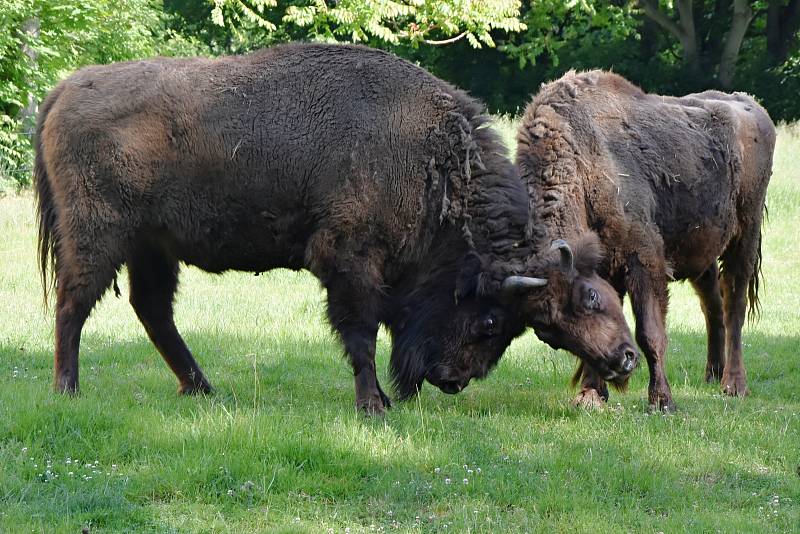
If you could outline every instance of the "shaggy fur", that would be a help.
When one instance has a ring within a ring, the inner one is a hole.
[[[569,74],[543,87],[526,110],[518,135],[518,165],[529,190],[536,241],[544,243],[556,238],[572,238],[590,230],[597,233],[607,252],[599,271],[621,294],[630,294],[636,321],[636,338],[650,366],[649,400],[653,406],[670,409],[674,405],[664,370],[666,342],[667,283],[672,280],[690,280],[700,297],[706,317],[708,336],[707,380],[721,378],[724,392],[738,396],[747,393],[740,338],[748,299],[751,311],[758,308],[761,226],[775,140],[775,128],[764,109],[746,94],[711,91],[678,98],[649,95],[613,73],[593,71]],[[604,392],[605,384],[589,366],[583,366],[583,388]]]
[[[484,376],[523,325],[500,304],[496,293],[505,275],[504,255],[524,239],[529,214],[523,186],[495,134],[487,126],[482,106],[464,93],[389,53],[355,46],[292,44],[220,59],[157,59],[84,68],[66,79],[47,97],[39,116],[35,173],[39,212],[39,247],[43,280],[52,267],[56,295],[55,388],[69,393],[78,389],[78,349],[83,322],[125,263],[130,275],[130,301],[154,344],[178,377],[182,393],[211,389],[172,321],[172,306],[180,261],[217,274],[230,269],[258,272],[280,267],[311,270],[327,290],[329,322],[340,337],[354,369],[357,407],[379,413],[390,403],[377,382],[374,355],[378,323],[388,324],[395,340],[390,369],[401,396],[411,396],[426,378],[449,392],[463,388],[471,378]]]
[[[562,250],[552,251],[551,239],[526,248],[535,252],[526,261],[525,274],[547,279],[546,286],[527,290],[518,305],[526,325],[533,327],[538,337],[555,349],[565,349],[570,351],[619,389],[625,389],[638,357],[630,331],[625,320],[621,302],[615,289],[595,272],[603,260],[604,252],[597,235],[592,232],[586,232],[568,242],[570,254],[565,255]]]

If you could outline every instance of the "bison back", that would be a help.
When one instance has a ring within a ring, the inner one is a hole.
[[[570,186],[581,191],[567,196],[582,205],[561,209],[566,212],[587,213],[587,224],[654,227],[663,240],[666,257],[676,270],[676,277],[698,277],[740,231],[745,220],[752,217],[742,211],[742,198],[751,198],[762,209],[774,141],[774,128],[765,111],[750,96],[712,91],[679,98],[647,94],[614,73],[592,71],[584,73],[569,73],[559,80],[544,87],[531,104],[526,114],[526,121],[532,125],[538,117],[550,114],[549,122],[566,138],[566,158],[575,169]],[[533,180],[533,190],[549,187],[542,181]],[[612,250],[624,244],[606,243]],[[623,237],[628,231],[622,228],[616,234]]]
[[[383,52],[352,46],[284,45],[249,55],[217,59],[158,59],[84,68],[60,84],[56,98],[40,126],[40,148],[56,211],[62,214],[61,231],[90,237],[111,228],[121,228],[121,241],[144,233],[157,236],[179,258],[215,272],[227,269],[261,270],[281,266],[302,268],[308,237],[326,227],[343,234],[379,235],[399,259],[421,254],[415,247],[439,214],[441,203],[431,185],[432,169],[451,159],[453,116],[474,115],[480,109],[461,93],[411,64]]]

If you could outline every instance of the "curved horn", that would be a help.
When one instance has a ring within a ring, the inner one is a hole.
[[[558,239],[552,242],[550,250],[559,250],[561,255],[560,267],[563,272],[569,273],[574,270],[574,260],[573,253],[568,243],[562,239]]]
[[[504,294],[512,294],[526,289],[542,287],[548,284],[548,280],[540,278],[521,276],[509,276],[502,282],[502,290]]]

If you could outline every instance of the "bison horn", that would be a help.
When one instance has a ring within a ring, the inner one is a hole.
[[[540,278],[521,276],[509,276],[502,282],[502,290],[504,294],[511,294],[523,291],[528,289],[546,286],[549,280]]]
[[[560,267],[563,272],[570,273],[574,270],[574,260],[573,253],[568,243],[562,239],[557,239],[551,243],[551,250],[559,250],[561,256],[560,263]]]

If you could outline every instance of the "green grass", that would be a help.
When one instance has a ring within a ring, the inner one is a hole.
[[[800,256],[796,250],[800,242],[800,130],[782,127],[769,198],[770,220],[765,229],[763,319],[745,330],[745,356],[752,393],[747,399],[728,399],[702,380],[705,362],[704,321],[689,285],[672,285],[667,371],[679,410],[674,416],[649,415],[646,410],[647,368],[637,370],[627,394],[614,393],[605,411],[587,412],[571,408],[568,381],[575,364],[571,355],[550,350],[529,333],[513,343],[495,373],[456,396],[446,396],[427,385],[418,400],[394,407],[383,421],[356,416],[351,372],[323,317],[324,294],[309,274],[278,271],[259,276],[234,273],[216,277],[185,268],[177,304],[177,323],[218,392],[210,397],[178,398],[175,379],[146,337],[126,300],[125,281],[121,300],[107,294],[86,325],[81,349],[82,395],[71,399],[51,393],[53,318],[43,311],[36,264],[32,195],[0,198],[0,532],[76,532],[87,526],[94,532],[206,532],[299,531],[522,532],[790,532],[800,526]],[[382,332],[378,346],[380,376],[385,379],[390,340]]]

